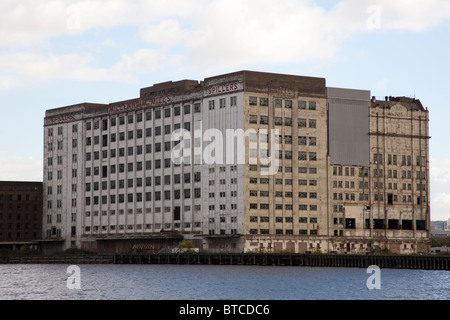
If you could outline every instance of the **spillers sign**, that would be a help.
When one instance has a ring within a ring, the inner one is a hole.
[[[68,122],[74,121],[75,119],[74,115],[70,114],[65,114],[67,115],[56,116],[52,118],[51,119],[51,124],[55,124],[59,123]]]
[[[221,85],[213,86],[207,89],[206,91],[207,95],[223,94],[226,93],[236,91],[238,90],[238,82],[232,82],[234,83],[229,83]]]
[[[141,109],[145,107],[159,106],[160,105],[166,104],[172,102],[172,99],[170,95],[166,95],[168,96],[162,96],[150,98],[149,100],[145,100],[141,99],[137,101],[120,104],[113,105],[109,107],[109,113],[114,113],[131,111]]]

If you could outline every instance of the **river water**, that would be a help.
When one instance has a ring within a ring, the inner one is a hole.
[[[184,265],[79,265],[76,271],[68,270],[69,265],[47,265],[21,264],[17,265],[0,265],[0,300],[194,300],[450,300],[450,271],[380,269],[378,279],[379,289],[369,289],[367,284],[369,279],[373,274],[362,268],[332,268],[308,267]]]

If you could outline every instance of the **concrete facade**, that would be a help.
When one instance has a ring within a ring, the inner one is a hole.
[[[394,98],[385,101],[369,100],[370,92],[326,87],[326,79],[245,71],[198,80],[161,83],[141,90],[139,98],[105,105],[85,104],[47,110],[44,125],[44,200],[43,237],[63,248],[78,247],[102,253],[153,252],[176,245],[182,239],[190,239],[197,247],[214,252],[266,251],[364,253],[385,248],[395,252],[408,253],[426,250],[429,242],[428,113],[417,100]],[[338,128],[354,109],[365,122],[346,133]],[[347,141],[348,133],[358,132],[358,146],[354,151],[355,157],[340,154],[336,146],[352,147],[352,143]],[[330,138],[330,128],[338,133]]]

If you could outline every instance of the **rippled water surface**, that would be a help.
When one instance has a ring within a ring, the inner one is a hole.
[[[81,289],[68,289],[66,280],[73,275],[67,272],[68,265],[0,265],[0,300],[17,300],[21,299],[32,300],[112,300],[116,299],[127,300],[213,300],[221,299],[232,300],[351,300],[363,299],[416,300],[450,300],[450,271],[381,269],[380,289],[368,290],[366,283],[371,274],[366,273],[366,269],[354,268],[272,267],[252,266],[154,265],[79,265],[80,271]]]

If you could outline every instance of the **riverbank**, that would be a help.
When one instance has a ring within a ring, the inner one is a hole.
[[[51,256],[35,255],[16,255],[0,256],[0,264],[190,264],[213,265],[248,265],[271,266],[300,266],[323,267],[347,267],[366,268],[371,265],[375,265],[381,268],[410,269],[439,270],[450,270],[450,256],[424,255],[347,255],[325,254],[261,254],[257,253],[235,254],[221,254],[199,253],[191,254],[184,253],[182,254],[139,254],[117,255],[55,255]]]

